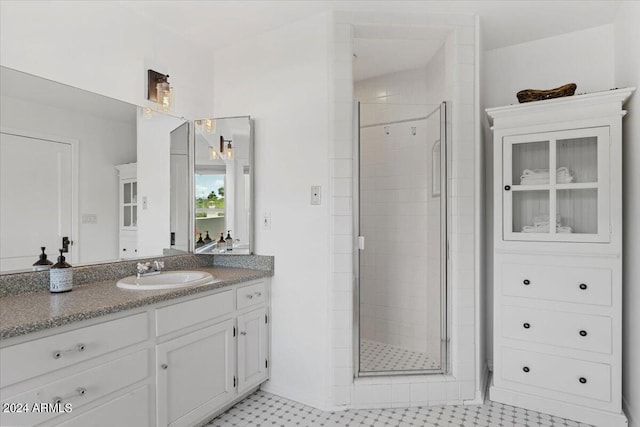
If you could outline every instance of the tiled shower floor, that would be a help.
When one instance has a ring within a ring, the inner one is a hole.
[[[361,339],[360,350],[360,370],[363,372],[413,370],[427,370],[440,369],[440,364],[438,360],[422,352],[410,350],[400,347],[369,340]]]
[[[288,427],[299,426],[303,427],[322,426],[414,426],[429,427],[454,426],[473,427],[477,426],[492,427],[504,427],[573,426],[588,427],[588,425],[544,414],[486,400],[483,405],[426,407],[408,408],[350,410],[338,412],[326,412],[259,390],[254,393],[209,423],[208,426],[277,426]]]

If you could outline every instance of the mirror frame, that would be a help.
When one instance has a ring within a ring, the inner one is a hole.
[[[189,205],[190,217],[190,223],[189,225],[191,232],[189,243],[189,252],[196,255],[219,255],[223,256],[232,255],[253,255],[255,247],[255,160],[254,121],[250,115],[238,115],[240,116],[217,117],[209,118],[213,120],[238,119],[247,118],[249,125],[249,165],[250,175],[249,179],[250,185],[250,192],[249,197],[250,205],[249,238],[249,249],[248,253],[196,253],[195,248],[196,239],[195,238],[195,214],[196,210],[195,203],[196,198],[195,191],[195,175],[196,153],[195,140],[196,142],[196,129],[195,120],[190,120],[190,129],[191,131],[189,143],[189,165],[190,181],[189,179],[191,203]]]

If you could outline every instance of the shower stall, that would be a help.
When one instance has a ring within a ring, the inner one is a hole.
[[[447,163],[449,111],[447,102],[443,102],[430,112],[425,104],[421,110],[414,105],[393,105],[398,120],[380,120],[394,115],[376,115],[379,104],[356,103],[354,110],[356,121],[356,168],[354,217],[359,249],[354,256],[354,265],[356,273],[354,355],[355,376],[368,376],[444,373],[449,371],[448,334],[447,243]]]

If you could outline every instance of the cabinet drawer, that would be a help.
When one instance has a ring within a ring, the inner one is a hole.
[[[589,398],[607,402],[611,400],[611,372],[610,365],[557,356],[503,347],[502,348],[501,379],[527,385]]]
[[[149,359],[148,350],[145,349],[132,354],[67,377],[61,380],[47,384],[18,395],[10,397],[2,396],[2,403],[54,404],[59,402],[62,413],[65,405],[69,404],[72,410],[76,410],[86,404],[134,383],[145,379],[149,374]],[[2,425],[32,425],[43,422],[59,414],[55,412],[37,412],[31,411],[27,413],[2,413]]]
[[[610,306],[612,299],[611,270],[604,268],[574,267],[524,264],[506,263],[503,266],[503,284],[502,291],[503,295],[529,298],[550,300],[606,306]]]
[[[156,332],[158,336],[179,330],[230,313],[234,311],[233,302],[233,290],[228,290],[216,294],[160,308],[156,310]]]
[[[610,354],[612,347],[612,329],[610,317],[552,311],[509,306],[504,306],[502,310],[502,332],[504,337],[533,342]]]
[[[150,395],[149,386],[145,385],[84,413],[66,422],[56,425],[60,427],[84,427],[88,426],[95,427],[134,426],[151,426],[150,411]]]
[[[0,369],[2,373],[0,380],[0,388],[68,366],[147,340],[149,330],[147,313],[140,313],[135,315],[66,332],[5,348],[0,350]]]
[[[265,302],[266,298],[266,291],[265,282],[264,281],[247,286],[243,287],[237,289],[237,307],[239,310],[244,308],[253,306],[261,304]]]

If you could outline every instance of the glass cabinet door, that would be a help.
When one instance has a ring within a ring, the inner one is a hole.
[[[125,229],[134,229],[137,225],[137,182],[134,180],[124,180],[122,183],[122,207],[123,211],[121,227]]]
[[[512,136],[503,138],[503,240],[603,242],[609,241],[608,181],[609,147],[609,127],[590,128]]]

